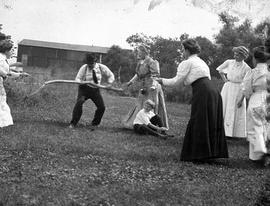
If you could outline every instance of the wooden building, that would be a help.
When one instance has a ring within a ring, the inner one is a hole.
[[[18,47],[17,60],[23,62],[27,66],[32,67],[49,68],[47,67],[72,68],[79,68],[83,63],[84,56],[87,51],[94,54],[99,58],[99,62],[102,62],[102,57],[108,52],[109,48],[107,47],[80,45],[61,43],[41,41],[24,39],[18,43]]]

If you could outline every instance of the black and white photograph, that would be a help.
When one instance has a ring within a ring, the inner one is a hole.
[[[270,206],[270,0],[264,0],[0,0],[0,206],[254,206]]]

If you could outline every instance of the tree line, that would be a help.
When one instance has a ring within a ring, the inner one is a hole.
[[[226,60],[233,58],[232,48],[236,46],[242,45],[246,47],[251,51],[255,47],[263,44],[265,38],[270,36],[270,18],[267,18],[253,28],[251,20],[247,19],[240,23],[239,19],[224,12],[219,15],[219,19],[222,24],[222,26],[218,33],[214,35],[214,42],[202,36],[196,36],[195,38],[201,46],[201,51],[200,56],[209,66],[211,75],[216,82],[218,87],[222,87],[222,82],[217,79],[221,78],[216,70],[218,66]],[[160,67],[161,77],[169,78],[175,76],[178,64],[183,60],[183,48],[181,47],[182,43],[185,39],[190,38],[189,34],[185,33],[175,38],[164,38],[160,36],[148,36],[142,33],[137,33],[130,36],[125,40],[133,49],[140,44],[143,44],[150,49],[150,55],[160,63]],[[114,44],[109,50],[103,61],[114,73],[119,84],[126,82],[135,74],[136,63],[136,56],[133,50],[124,49]],[[165,92],[167,100],[172,101],[188,102],[191,96],[191,89],[186,87],[168,89]],[[0,24],[0,40],[6,38],[10,39],[12,37],[1,32],[2,28],[2,24]],[[246,61],[253,68],[251,55]]]
[[[263,40],[266,35],[270,36],[266,28],[270,28],[270,19],[266,19],[254,27],[253,28],[251,20],[247,19],[241,23],[239,23],[239,19],[224,12],[224,13],[219,14],[219,19],[222,24],[222,26],[218,33],[214,36],[214,40],[213,42],[205,37],[199,36],[195,37],[202,49],[200,56],[208,65],[210,68],[212,76],[219,78],[219,76],[215,69],[223,62],[227,59],[233,58],[232,48],[241,45],[247,47],[250,51],[255,47],[263,44]],[[142,33],[138,33],[128,37],[126,41],[133,48],[140,44],[144,44],[150,48],[151,57],[159,61],[161,69],[161,76],[166,77],[171,77],[175,75],[177,66],[182,59],[183,52],[181,46],[182,41],[190,37],[190,35],[185,33],[176,38],[164,38],[160,36],[148,36]],[[114,45],[110,49],[107,55],[104,59],[103,62],[109,66],[118,77],[119,80],[123,82],[128,80],[135,72],[136,59],[133,51],[122,49],[118,46]],[[245,61],[252,67],[251,57]]]

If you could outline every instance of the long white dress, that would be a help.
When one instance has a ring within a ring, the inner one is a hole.
[[[267,138],[267,132],[269,126],[265,118],[266,116],[266,110],[267,102],[266,104],[267,90],[267,78],[269,74],[267,68],[267,64],[263,63],[259,63],[259,64],[245,76],[243,83],[243,91],[246,97],[249,98],[249,102],[247,112],[247,139],[249,142],[249,159],[253,160],[257,160],[261,159],[263,155],[267,152],[266,144]]]
[[[217,72],[227,74],[228,81],[223,86],[221,93],[223,103],[223,107],[224,127],[226,136],[242,138],[246,138],[246,99],[244,99],[241,107],[239,108],[237,107],[237,103],[241,96],[241,84],[245,76],[251,69],[244,61],[240,62],[230,59],[232,60],[227,60],[217,68]]]
[[[11,125],[13,125],[13,120],[11,114],[10,109],[6,101],[6,94],[3,83],[4,80],[2,76],[0,76],[0,127],[5,127]],[[4,54],[0,53],[0,73],[5,73],[3,74],[9,73],[9,66],[6,60],[6,56]]]

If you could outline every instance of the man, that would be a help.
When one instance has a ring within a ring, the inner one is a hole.
[[[95,112],[94,117],[91,124],[91,130],[94,130],[100,123],[102,118],[105,111],[105,107],[103,99],[100,92],[99,88],[95,88],[91,87],[86,84],[79,85],[78,94],[77,100],[75,105],[73,111],[72,119],[70,123],[70,128],[74,128],[77,124],[81,118],[83,105],[86,100],[91,99],[97,108]],[[96,84],[100,84],[103,75],[105,76],[110,87],[110,85],[115,81],[114,75],[107,66],[103,65],[104,64],[96,63],[95,57],[90,53],[86,53],[85,60],[85,64],[79,70],[75,80],[80,82],[87,81],[92,82]]]

